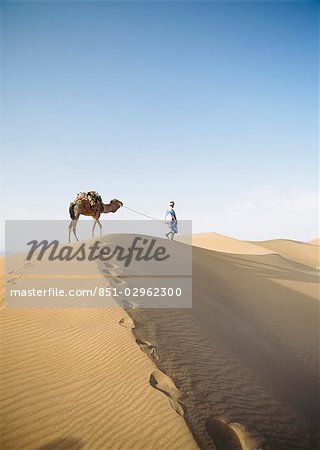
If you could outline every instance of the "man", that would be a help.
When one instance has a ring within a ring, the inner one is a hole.
[[[167,238],[173,240],[176,233],[178,233],[177,225],[177,221],[176,214],[174,208],[175,204],[172,200],[170,203],[170,211],[169,209],[166,213],[165,219],[168,225],[169,225],[170,231],[166,234]]]

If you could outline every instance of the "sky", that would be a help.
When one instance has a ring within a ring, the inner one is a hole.
[[[318,2],[219,2],[52,1],[20,2],[1,2],[1,100],[2,145],[1,174],[3,219],[68,219],[68,205],[79,191],[97,190],[106,202],[118,197],[126,206],[161,219],[171,200],[175,200],[178,219],[192,220],[194,232],[216,232],[242,239],[289,238],[308,241],[319,236],[317,217],[319,177],[318,148],[319,92],[318,47],[319,15]],[[105,216],[106,220],[141,219],[122,208],[115,216]],[[0,251],[3,246],[3,229],[2,225]]]

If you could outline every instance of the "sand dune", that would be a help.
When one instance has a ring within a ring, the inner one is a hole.
[[[280,239],[261,241],[245,241],[236,239],[216,233],[199,233],[192,235],[192,244],[193,246],[225,253],[248,255],[256,255],[279,254],[288,259],[305,265],[317,268],[320,264],[320,250],[317,246],[319,240],[315,240],[308,243],[304,242],[284,239]],[[179,242],[187,242],[187,238],[179,238]]]
[[[138,449],[147,448],[170,449],[190,449],[197,447],[183,418],[168,396],[152,385],[151,378],[156,369],[154,364],[136,343],[131,331],[133,322],[122,308],[116,308],[4,309],[0,312],[1,328],[1,385],[0,389],[1,421],[0,447],[4,450],[95,449]],[[15,279],[16,288],[21,280]]]
[[[135,309],[128,311],[136,325],[134,331],[136,338],[153,346],[158,356],[156,363],[160,369],[172,378],[180,393],[180,402],[184,409],[186,419],[193,432],[200,447],[204,449],[245,448],[282,449],[319,449],[318,421],[319,417],[318,390],[318,369],[319,343],[318,338],[319,296],[318,273],[313,269],[296,263],[276,254],[256,255],[237,255],[212,251],[195,247],[193,251],[193,309]]]
[[[320,239],[315,239],[308,242],[311,244],[316,245],[320,245]]]
[[[4,257],[0,257],[0,310],[4,307],[5,299],[5,277],[6,279],[5,272],[5,259]]]
[[[216,251],[229,253],[240,254],[245,254],[260,255],[274,253],[272,250],[269,250],[253,243],[248,242],[236,239],[216,233],[197,233],[192,235],[192,245],[194,246]],[[180,237],[178,242],[183,242],[187,243],[189,240],[189,238]]]
[[[320,263],[320,250],[317,246],[310,243],[285,239],[274,239],[276,240],[258,241],[254,241],[254,244],[258,245],[269,250],[280,254],[286,258],[299,263],[302,264],[313,267],[319,267]]]
[[[129,297],[126,301],[127,312],[118,307],[107,308],[3,309],[0,314],[1,326],[1,399],[2,428],[0,438],[1,449],[41,450],[58,449],[181,449],[196,448],[196,443],[203,449],[235,449],[319,449],[318,358],[319,279],[317,270],[305,264],[310,253],[304,253],[304,244],[295,243],[289,247],[299,261],[256,243],[245,242],[214,234],[195,236],[197,245],[193,249],[193,308],[137,308],[136,299]],[[108,265],[91,271],[91,276],[114,272],[121,286],[123,273]],[[159,239],[160,244],[175,252],[185,244]],[[11,281],[17,287],[22,282],[20,271],[12,274]],[[129,278],[125,280],[128,287],[137,280]]]

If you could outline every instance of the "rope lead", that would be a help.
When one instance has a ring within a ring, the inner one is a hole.
[[[148,218],[159,222],[164,223],[164,221],[162,221],[151,216],[145,214],[138,211],[125,206],[122,207],[124,208],[135,213]]]

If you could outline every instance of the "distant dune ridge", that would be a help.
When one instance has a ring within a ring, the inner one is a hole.
[[[253,242],[242,241],[214,233],[193,235],[193,307],[189,309],[135,309],[134,297],[127,300],[127,311],[117,306],[109,308],[41,309],[1,309],[0,349],[1,371],[0,398],[1,418],[0,447],[5,450],[146,449],[208,449],[319,449],[318,363],[319,359],[318,323],[319,311],[319,276],[315,262],[320,249],[315,244],[284,240]],[[158,239],[160,244],[172,248],[185,244]],[[16,274],[15,286],[19,286],[19,274]]]
[[[192,245],[198,247],[205,248],[205,249],[218,251],[226,253],[243,254],[261,255],[275,253],[254,243],[244,241],[233,238],[216,233],[199,233],[192,235]],[[187,238],[182,237],[178,238],[179,242],[188,242]]]
[[[236,239],[216,233],[199,233],[192,236],[192,243],[194,246],[216,251],[227,253],[239,254],[256,255],[279,254],[288,259],[312,267],[319,267],[320,263],[319,261],[320,249],[316,246],[320,243],[318,238],[308,243],[304,242],[286,239],[278,239],[262,241],[245,241]],[[178,241],[185,242],[188,240],[182,237]]]
[[[296,262],[302,264],[313,267],[319,267],[320,264],[319,259],[320,250],[317,246],[310,243],[285,239],[277,239],[279,240],[260,241],[255,243],[265,248],[275,252],[283,256],[288,259]]]

